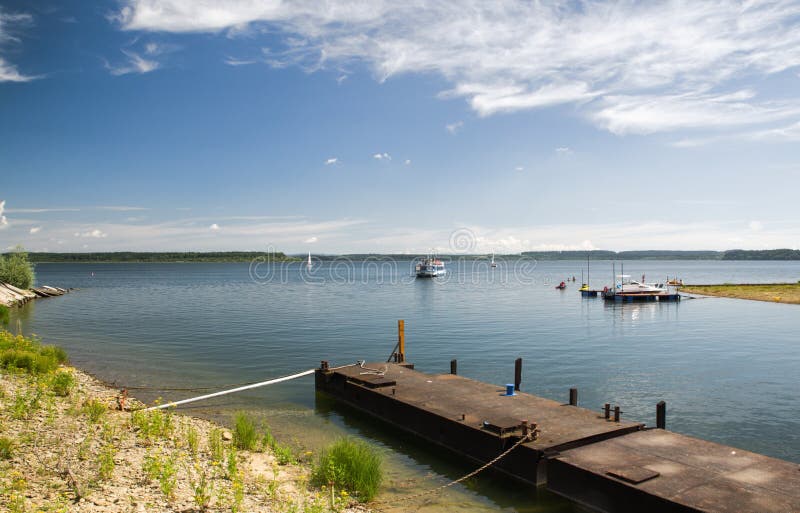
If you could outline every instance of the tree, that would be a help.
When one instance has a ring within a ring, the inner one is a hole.
[[[28,255],[21,246],[17,246],[12,252],[4,256],[0,256],[0,282],[7,283],[22,289],[28,289],[33,286],[35,279],[35,275],[33,266],[28,259]]]

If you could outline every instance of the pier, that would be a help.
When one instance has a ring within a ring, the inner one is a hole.
[[[578,407],[578,389],[570,389],[566,404],[520,391],[522,360],[517,360],[514,383],[504,387],[457,376],[457,362],[452,360],[450,374],[425,374],[405,361],[401,332],[398,352],[393,353],[394,361],[332,367],[325,361],[315,373],[316,389],[393,426],[445,448],[481,466],[510,451],[490,467],[529,485],[546,485],[551,491],[591,508],[602,512],[794,512],[800,508],[800,465],[665,430],[665,404],[659,402],[657,428],[648,428],[642,423],[622,419],[619,405],[606,404],[602,409],[592,410]]]

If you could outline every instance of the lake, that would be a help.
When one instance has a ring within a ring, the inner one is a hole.
[[[24,332],[65,347],[75,365],[119,386],[159,388],[131,392],[144,399],[180,399],[194,394],[164,388],[219,387],[282,376],[318,366],[321,359],[338,366],[360,360],[385,361],[395,346],[397,319],[406,320],[407,359],[423,372],[449,372],[449,360],[457,358],[460,375],[497,384],[513,382],[514,358],[524,358],[522,390],[566,403],[569,387],[578,387],[581,406],[598,410],[605,402],[622,405],[623,418],[655,424],[655,403],[666,400],[668,429],[800,463],[800,346],[800,306],[718,298],[687,299],[679,303],[607,304],[601,299],[581,298],[577,290],[587,262],[530,260],[498,257],[498,267],[492,270],[486,260],[462,259],[447,262],[449,273],[444,279],[414,280],[412,261],[317,261],[310,271],[302,264],[38,264],[38,283],[79,289],[65,296],[31,302],[17,313]],[[359,435],[383,451],[387,464],[387,485],[382,497],[396,500],[396,512],[410,509],[401,496],[450,481],[472,470],[473,466],[317,395],[310,377],[183,408],[188,412],[226,421],[236,409],[257,411],[279,439],[313,451],[345,433]],[[580,511],[578,507],[541,490],[528,490],[497,475],[487,474],[413,506],[416,511]],[[659,282],[676,275],[687,283],[783,282],[800,280],[800,262],[626,261],[625,273]],[[591,262],[591,285],[598,289],[612,282],[612,262]],[[564,291],[554,290],[555,283],[576,276]]]

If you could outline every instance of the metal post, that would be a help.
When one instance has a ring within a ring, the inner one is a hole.
[[[455,375],[457,375],[457,361],[458,360],[454,359],[450,361],[450,374]]]
[[[656,409],[656,427],[659,429],[665,429],[666,421],[666,405],[665,401],[658,401]]]
[[[572,406],[577,406],[578,402],[578,389],[576,388],[570,388],[569,393],[569,404]]]
[[[402,364],[405,360],[405,347],[404,324],[404,320],[398,320],[398,353],[397,362]]]
[[[604,416],[606,420],[610,419],[610,405],[609,403],[605,403],[604,406]]]
[[[614,407],[614,422],[619,422],[620,420],[620,408],[618,405]]]
[[[522,358],[517,358],[515,361],[515,378],[514,385],[515,391],[520,391],[521,380],[522,368]]]

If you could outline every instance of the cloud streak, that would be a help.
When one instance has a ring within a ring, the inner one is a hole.
[[[22,41],[14,33],[20,28],[32,24],[33,20],[31,15],[24,13],[6,13],[2,11],[2,7],[0,7],[0,51],[4,44],[18,44]],[[18,69],[17,66],[9,62],[0,54],[0,82],[27,82],[41,77],[22,74]]]
[[[124,30],[177,33],[226,31],[233,38],[245,27],[265,27],[283,36],[283,43],[267,48],[268,61],[276,67],[297,66],[309,71],[328,69],[340,72],[356,63],[366,63],[380,82],[404,73],[437,73],[452,85],[440,95],[445,98],[464,98],[476,113],[482,116],[572,104],[577,114],[602,129],[618,134],[645,134],[691,129],[717,130],[778,122],[800,116],[800,100],[794,95],[775,101],[757,90],[769,80],[800,66],[800,6],[793,0],[692,2],[683,0],[644,2],[483,2],[476,0],[457,2],[366,2],[361,0],[274,2],[231,0],[223,4],[209,0],[126,0],[117,18]],[[781,134],[764,131],[764,137]]]

